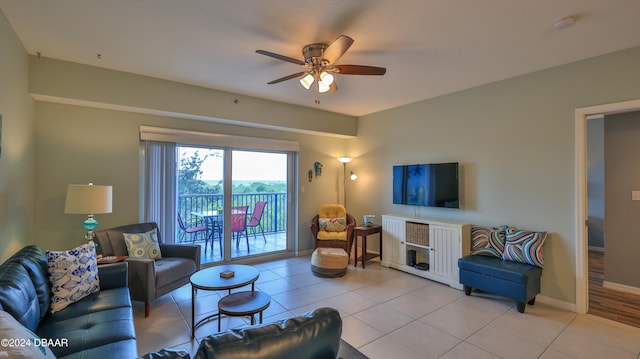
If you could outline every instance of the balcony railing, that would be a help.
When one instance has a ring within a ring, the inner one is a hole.
[[[267,202],[260,222],[265,233],[276,233],[286,231],[287,219],[287,194],[283,192],[281,193],[256,193],[232,194],[232,207],[243,206],[248,206],[249,212],[247,218],[247,223],[250,219],[256,202],[262,201]],[[201,212],[215,210],[222,210],[224,205],[223,194],[188,194],[178,196],[178,212],[186,225],[197,223],[198,217],[192,214],[195,212]],[[184,240],[190,242],[193,238],[187,236]]]

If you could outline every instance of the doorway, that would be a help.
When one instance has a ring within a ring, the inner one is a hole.
[[[627,112],[616,114],[609,114],[599,119],[590,119],[587,123],[588,202],[589,214],[588,239],[589,295],[589,314],[613,320],[640,328],[640,297],[635,270],[629,270],[629,264],[635,260],[636,245],[634,224],[640,213],[638,203],[633,201],[630,195],[632,191],[639,188],[640,167],[629,158],[640,151],[637,139],[640,134],[640,112]],[[607,238],[605,243],[605,226]]]
[[[576,109],[575,113],[576,129],[575,153],[576,179],[576,217],[576,223],[575,223],[577,243],[576,244],[576,312],[586,314],[589,310],[589,261],[588,238],[588,230],[587,225],[589,216],[587,195],[588,191],[587,168],[587,121],[599,118],[605,115],[636,111],[640,110],[640,100],[633,100],[624,102],[588,107]]]

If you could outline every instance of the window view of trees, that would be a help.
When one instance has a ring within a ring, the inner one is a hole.
[[[201,155],[200,151],[197,150],[190,155],[181,156],[178,174],[178,190],[180,195],[191,194],[222,194],[223,190],[223,180],[206,180],[202,178],[203,174],[203,164],[208,157],[222,157],[221,151],[209,151],[205,150],[206,154]],[[251,193],[262,193],[285,192],[287,188],[286,181],[237,180],[233,181],[232,193],[236,194]]]
[[[180,165],[178,173],[178,190],[180,195],[187,194],[215,194],[222,193],[222,179],[218,183],[212,184],[207,182],[202,179],[203,172],[202,167],[203,162],[211,155],[207,154],[201,157],[199,151],[195,151],[191,156],[181,156],[180,161]]]

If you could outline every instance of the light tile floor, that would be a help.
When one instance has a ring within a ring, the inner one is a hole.
[[[264,314],[264,323],[303,313],[318,307],[329,306],[338,309],[343,319],[343,339],[371,358],[422,358],[541,358],[545,359],[568,358],[640,358],[640,329],[590,316],[580,315],[540,303],[527,307],[524,314],[517,313],[513,302],[499,297],[474,294],[469,298],[460,290],[382,266],[376,261],[368,262],[366,269],[349,267],[347,275],[341,278],[324,279],[312,276],[308,257],[300,257],[254,265],[262,271],[255,287],[271,295],[271,304]],[[196,329],[196,340],[190,340],[191,306],[191,287],[187,285],[153,302],[150,316],[144,319],[142,303],[134,302],[135,323],[140,355],[166,347],[183,348],[194,354],[201,338],[218,331],[216,319],[203,324]],[[196,298],[196,319],[200,319],[215,310],[218,299],[227,293],[199,291]],[[248,325],[248,318],[222,317],[222,330]]]

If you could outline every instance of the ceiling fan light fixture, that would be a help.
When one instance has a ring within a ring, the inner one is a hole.
[[[329,86],[333,83],[334,79],[334,76],[326,71],[322,71],[320,74],[320,82],[324,84],[322,85]]]
[[[308,73],[299,80],[301,85],[306,89],[309,90],[311,87],[314,81],[315,80],[313,75],[309,73]]]
[[[318,81],[318,92],[320,93],[324,93],[328,92],[331,88],[330,86],[325,84],[321,81]]]

